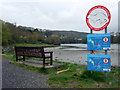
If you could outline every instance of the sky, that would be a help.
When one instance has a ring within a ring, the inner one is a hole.
[[[108,26],[108,32],[117,32],[118,30],[118,1],[120,0],[0,0],[0,19],[5,21],[7,22],[16,23],[18,27],[18,25],[19,25],[31,27],[43,29],[58,30],[69,30],[83,32],[90,32],[90,30],[87,25],[86,22],[86,15],[89,10],[93,7],[97,5],[102,5],[108,8],[111,14],[111,20],[109,25]]]

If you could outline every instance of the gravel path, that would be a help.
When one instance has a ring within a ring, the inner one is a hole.
[[[49,86],[45,83],[46,81],[47,80],[45,75],[39,74],[35,72],[27,70],[26,70],[23,68],[17,66],[13,64],[10,64],[8,59],[3,58],[2,61],[2,88],[47,88],[51,87]]]

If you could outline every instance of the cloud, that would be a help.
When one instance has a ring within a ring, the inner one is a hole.
[[[89,9],[94,6],[97,5],[103,5],[107,7],[111,12],[112,16],[112,19],[110,24],[108,28],[110,31],[114,31],[111,29],[117,29],[117,24],[116,22],[118,18],[117,17],[117,2],[112,3],[114,2],[112,0],[108,2],[107,1],[109,0],[103,1],[105,2],[99,1],[97,1],[91,0],[93,2],[85,2],[90,0],[81,0],[83,1],[77,0],[53,0],[47,1],[49,0],[44,0],[37,2],[31,2],[32,0],[28,2],[3,2],[0,6],[2,14],[1,16],[0,14],[0,18],[6,21],[11,22],[15,22],[19,25],[23,25],[40,28],[46,29],[45,28],[49,29],[58,30],[62,29],[67,30],[73,30],[89,32],[89,29],[87,25],[86,24],[86,15]]]

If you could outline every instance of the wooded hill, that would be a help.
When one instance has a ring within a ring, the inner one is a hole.
[[[1,19],[0,22],[0,23],[2,27],[2,31],[1,29],[0,33],[2,33],[2,44],[3,46],[10,45],[18,43],[36,44],[42,43],[49,44],[53,44],[58,45],[62,43],[63,44],[78,43],[85,43],[87,42],[86,38],[88,33],[83,32],[71,31],[73,30],[68,31],[62,30],[63,31],[56,30],[40,29],[31,27],[23,26],[16,26],[16,24],[11,23],[2,21]],[[113,34],[111,38],[112,42],[113,42],[117,43],[119,39],[120,36],[115,37]]]
[[[56,30],[52,31],[54,30],[40,29],[31,27],[21,26],[17,26],[14,24],[7,22],[3,22],[5,21],[0,20],[0,22],[2,26],[2,43],[3,47],[5,45],[9,45],[17,43],[29,43],[33,44],[40,43],[53,44],[58,45],[62,43],[86,43],[86,36],[88,33],[81,32],[71,31],[58,31]]]

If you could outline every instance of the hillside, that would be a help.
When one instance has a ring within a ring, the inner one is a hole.
[[[55,30],[41,29],[32,27],[22,26],[16,26],[16,24],[11,23],[2,21],[1,19],[0,21],[2,25],[2,45],[6,45],[4,46],[18,43],[38,44],[41,43],[49,44],[53,44],[58,45],[62,43],[86,43],[86,36],[88,33],[73,31],[67,31],[63,30],[59,31],[60,30]]]
[[[1,29],[0,34],[2,34],[2,45],[4,46],[18,43],[35,44],[43,43],[48,44],[53,44],[57,45],[62,44],[79,43],[87,43],[87,34],[89,33],[75,31],[71,30],[69,31],[63,30],[59,31],[61,30],[55,30],[41,29],[32,27],[24,26],[15,26],[17,25],[12,23],[6,22],[5,22],[2,20],[0,20],[0,23],[2,27],[2,31]],[[111,42],[114,43],[120,43],[120,38],[119,40],[120,36],[118,31],[116,34],[116,35],[115,37],[112,31],[111,33]],[[1,41],[1,37],[0,39]],[[1,42],[0,44],[1,46]]]
[[[83,32],[71,31],[51,31],[54,33],[58,33],[60,36],[65,37],[65,36],[68,37],[81,38],[86,38],[86,36],[88,33]]]

